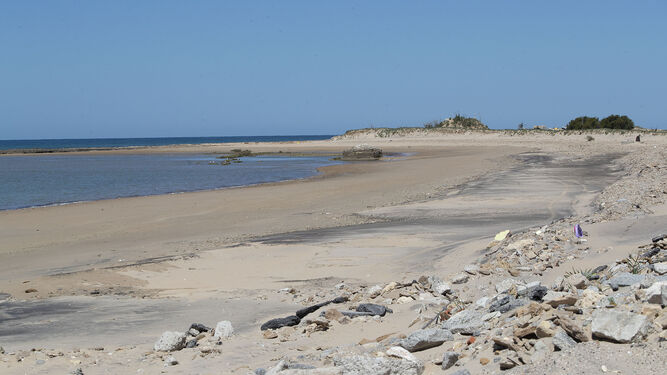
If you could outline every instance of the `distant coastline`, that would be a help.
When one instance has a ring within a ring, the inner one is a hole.
[[[204,137],[165,137],[143,138],[92,138],[70,139],[47,139],[25,140],[0,140],[0,154],[51,153],[93,151],[106,151],[118,149],[127,149],[145,147],[181,145],[215,144],[224,143],[269,142],[286,142],[320,140],[330,139],[334,135],[286,135],[284,136],[226,136]]]

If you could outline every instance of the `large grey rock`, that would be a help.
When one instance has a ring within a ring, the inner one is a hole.
[[[667,282],[663,281],[653,283],[650,287],[646,289],[646,300],[650,303],[659,304],[663,306],[667,306]]]
[[[459,353],[451,351],[448,351],[444,353],[442,363],[442,369],[445,370],[449,369],[451,367],[457,362],[459,357]]]
[[[348,375],[421,375],[424,370],[424,364],[420,361],[411,361],[403,359],[391,357],[377,357],[367,354],[360,355],[344,356],[334,358],[334,366],[342,368],[342,373]]]
[[[181,332],[165,331],[162,335],[154,345],[154,351],[163,351],[167,352],[176,351],[184,348],[187,334]]]
[[[564,350],[577,345],[576,341],[567,334],[563,329],[559,327],[556,331],[552,338],[552,342],[555,347],[560,350]]]
[[[442,328],[450,331],[453,333],[461,333],[470,335],[484,327],[484,321],[483,319],[484,311],[477,311],[473,309],[468,309],[459,312],[451,317],[443,323]]]
[[[227,321],[222,321],[218,322],[215,328],[215,332],[214,337],[217,339],[226,338],[230,337],[234,334],[234,330],[231,322]]]
[[[627,272],[618,273],[608,280],[606,282],[613,290],[617,290],[619,287],[630,286],[634,284],[639,284],[645,279],[645,275],[638,274],[634,274]]]
[[[600,339],[610,340],[615,342],[624,343],[635,341],[645,336],[648,332],[649,326],[649,322],[646,316],[625,311],[605,310],[598,310],[593,315],[593,320],[591,325],[593,337]]]
[[[343,151],[342,160],[350,161],[363,160],[375,160],[381,158],[383,154],[382,150],[378,148],[365,144],[361,144],[356,146],[355,146],[350,149]]]
[[[447,330],[438,328],[432,328],[428,329],[424,329],[413,332],[407,337],[399,342],[399,346],[400,346],[411,352],[414,352],[438,346],[447,341],[452,340],[453,336],[451,332]]]

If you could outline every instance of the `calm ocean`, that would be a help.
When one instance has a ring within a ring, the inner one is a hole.
[[[340,163],[328,157],[257,156],[241,158],[242,163],[221,165],[221,160],[210,154],[149,154],[127,155],[96,155],[84,154],[49,154],[0,156],[0,210],[123,197],[152,195],[214,189],[305,178],[317,174],[317,168]],[[218,137],[184,138],[112,139],[53,140],[35,141],[0,141],[0,148],[10,149],[19,148],[48,148],[115,147],[193,143],[246,142],[328,139],[330,136],[289,136],[285,137]]]
[[[249,142],[269,142],[292,141],[319,140],[329,139],[333,135],[295,135],[293,136],[241,136],[219,137],[173,137],[151,138],[110,138],[76,139],[54,139],[32,140],[0,140],[0,150],[19,149],[51,149],[74,148],[109,148],[143,146],[159,146],[181,144],[224,143]]]

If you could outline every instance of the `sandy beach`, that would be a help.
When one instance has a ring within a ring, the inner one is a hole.
[[[445,280],[483,257],[497,232],[507,230],[519,234],[568,218],[589,217],[587,251],[538,273],[543,283],[552,282],[574,266],[592,266],[623,257],[667,227],[665,169],[655,172],[664,179],[654,182],[665,190],[640,196],[642,206],[622,213],[601,208],[601,200],[616,193],[631,200],[627,186],[621,194],[613,187],[633,172],[633,160],[664,156],[667,140],[663,135],[643,135],[642,142],[634,142],[634,134],[595,134],[594,142],[579,134],[491,132],[462,132],[434,136],[419,134],[381,138],[367,133],[325,141],[173,146],[94,152],[101,153],[222,153],[238,148],[267,153],[336,154],[362,142],[380,148],[390,156],[378,161],[354,162],[321,168],[321,174],[309,179],[200,192],[107,200],[0,212],[0,344],[7,354],[0,354],[0,373],[65,373],[82,367],[86,374],[121,373],[248,373],[258,367],[270,367],[285,358],[328,364],[321,353],[334,348],[349,348],[366,339],[410,333],[421,301],[397,302],[403,295],[390,293],[373,301],[390,302],[394,313],[380,320],[339,324],[326,332],[280,331],[275,339],[267,339],[258,328],[265,321],[345,293],[360,303],[367,287],[418,280],[422,275],[438,275]],[[164,354],[146,354],[163,331],[186,329],[192,322],[203,322],[210,326],[224,319],[234,323],[235,336],[202,355],[194,348],[175,353],[180,365],[164,367]],[[484,294],[486,289],[506,276],[492,274],[488,280],[480,276],[455,288],[469,303]],[[426,373],[444,373],[433,361],[443,350],[414,353],[426,364]],[[538,277],[528,271],[522,275],[526,282]],[[492,373],[490,367],[477,367],[478,373]],[[657,168],[664,168],[664,159],[655,161]],[[621,230],[636,225],[630,235]]]

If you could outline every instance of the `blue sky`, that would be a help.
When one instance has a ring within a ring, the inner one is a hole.
[[[477,117],[493,128],[515,128],[518,124],[558,126],[579,115],[628,114],[638,126],[666,128],[667,2],[657,1],[247,1],[17,1],[0,2],[0,139],[47,138],[304,134],[336,134],[353,127],[418,125],[458,113]]]

